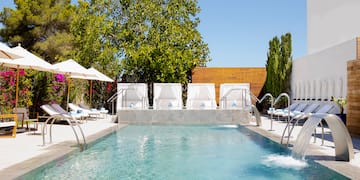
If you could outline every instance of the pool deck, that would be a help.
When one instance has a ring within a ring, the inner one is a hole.
[[[42,136],[37,132],[35,136],[31,133],[19,133],[16,138],[0,138],[0,175],[1,179],[14,179],[42,165],[62,157],[68,153],[74,151],[79,151],[75,138],[71,129],[69,126],[61,125],[56,125],[53,128],[53,143],[42,146]],[[354,159],[350,162],[343,162],[334,160],[335,151],[333,142],[327,137],[325,143],[322,147],[320,138],[314,143],[311,142],[306,157],[311,158],[324,165],[339,172],[352,179],[360,179],[359,173],[360,171],[360,138],[353,138],[354,152]],[[104,119],[90,120],[80,125],[82,126],[88,144],[122,127],[126,126],[126,124],[120,124],[112,123],[110,117]],[[280,142],[281,135],[286,123],[279,121],[274,121],[273,127],[274,131],[269,131],[270,127],[270,121],[267,117],[262,117],[262,127],[257,127],[254,122],[250,122],[250,125],[244,125],[247,127],[277,142]],[[293,137],[289,143],[293,143],[302,126],[297,126],[294,130]],[[46,137],[46,142],[50,141],[48,134]],[[321,132],[319,128],[318,132]]]

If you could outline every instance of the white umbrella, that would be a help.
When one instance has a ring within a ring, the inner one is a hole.
[[[52,65],[56,68],[56,72],[64,74],[69,78],[68,85],[67,104],[70,103],[69,102],[70,86],[70,82],[71,78],[84,79],[92,78],[96,78],[97,76],[93,73],[89,71],[85,68],[79,64],[75,61],[71,59]],[[68,104],[67,106],[67,110],[68,108]]]
[[[92,92],[92,80],[97,80],[107,82],[111,82],[115,81],[104,74],[95,69],[96,68],[90,67],[92,68],[86,69],[91,73],[96,75],[94,76],[90,77],[78,76],[75,75],[69,77],[73,78],[84,79],[90,80],[90,95],[89,100],[90,98],[90,102],[91,104]]]
[[[1,65],[3,64],[2,61],[4,59],[12,59],[21,58],[22,56],[15,54],[17,53],[12,52],[11,48],[6,45],[2,43],[0,43],[0,61]]]
[[[23,58],[14,59],[11,64],[5,65],[8,67],[16,68],[17,69],[16,84],[16,94],[15,107],[17,107],[18,99],[18,89],[19,73],[19,69],[29,69],[41,71],[53,72],[56,70],[55,69],[51,64],[35,55],[25,49],[19,44],[17,47],[12,48],[12,52],[22,56]]]

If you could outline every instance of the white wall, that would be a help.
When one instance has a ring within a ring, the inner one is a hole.
[[[338,97],[346,97],[347,77],[347,61],[356,59],[356,39],[354,38],[350,40],[327,49],[313,54],[302,57],[293,61],[293,65],[291,82],[292,94],[292,99],[325,99],[330,100],[330,96]]]
[[[356,37],[360,36],[360,24],[359,20],[360,14],[360,0],[307,0],[307,34],[308,54],[312,54],[350,40]]]

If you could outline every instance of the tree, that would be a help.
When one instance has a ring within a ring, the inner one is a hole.
[[[121,0],[121,11],[123,15],[120,20],[122,23],[120,35],[122,41],[121,45],[124,51],[124,57],[122,61],[123,77],[127,82],[175,82],[186,83],[189,81],[188,74],[195,66],[204,66],[209,60],[207,44],[202,41],[202,37],[196,28],[200,21],[196,15],[200,10],[196,0],[174,0],[170,1],[156,0],[146,0],[142,1],[136,0]]]
[[[21,0],[15,0],[16,9],[4,8],[0,15],[0,21],[4,26],[4,28],[0,29],[0,35],[3,41],[7,42],[10,46],[14,46],[19,43],[28,50],[39,55],[44,59],[51,63],[53,63],[62,58],[68,56],[71,49],[72,36],[69,32],[69,27],[75,6],[71,4],[71,0],[39,0],[35,1]]]
[[[74,36],[74,47],[71,53],[73,58],[78,60],[80,64],[88,68],[91,66],[99,70],[110,77],[114,79],[119,75],[120,67],[119,58],[122,54],[121,48],[119,45],[119,40],[113,35],[117,30],[116,19],[112,17],[115,10],[111,5],[116,1],[102,0],[94,0],[90,1],[78,1],[78,7],[76,11],[77,16],[74,16],[71,25],[71,32]],[[113,85],[110,91],[108,87],[109,87],[108,83],[94,81],[92,86],[95,92],[91,104],[97,105],[102,103],[113,94],[117,87]]]
[[[0,31],[1,40],[7,42],[7,45],[14,46],[20,43],[22,47],[39,56],[51,63],[57,62],[57,61],[68,57],[72,48],[73,37],[69,30],[70,25],[76,6],[72,5],[70,0],[38,0],[34,1],[22,0],[15,0],[14,2],[16,7],[15,9],[5,8],[0,12],[0,23],[4,24]],[[31,93],[33,94],[33,103],[36,109],[48,99],[46,90],[48,85],[45,73],[40,72],[33,75],[31,79],[33,79],[33,88]],[[25,80],[22,77],[20,83]]]
[[[291,33],[287,33],[281,36],[281,41],[275,36],[269,43],[269,51],[268,51],[266,67],[267,72],[267,76],[265,84],[265,91],[271,93],[275,98],[283,92],[288,93],[290,92],[290,80],[292,64],[292,58],[291,54],[292,50],[291,41]]]

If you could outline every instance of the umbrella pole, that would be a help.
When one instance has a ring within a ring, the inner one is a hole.
[[[18,98],[18,90],[19,86],[18,88],[19,84],[19,66],[17,67],[16,76],[16,91],[15,104],[15,108],[17,108]]]
[[[90,99],[89,97],[90,101],[90,107],[92,107],[92,80],[90,80]]]
[[[71,82],[71,78],[68,78],[68,83],[67,96],[67,100],[66,109],[68,112],[68,105],[69,101],[70,89]]]
[[[17,113],[18,102],[18,98],[19,84],[19,66],[17,66],[16,75],[16,87],[15,102],[15,113]],[[23,128],[24,122],[24,121],[23,119],[21,127]]]

